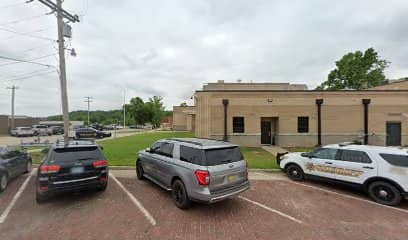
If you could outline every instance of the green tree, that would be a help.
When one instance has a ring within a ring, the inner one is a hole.
[[[160,127],[161,124],[164,116],[164,112],[163,99],[161,96],[154,96],[151,98],[149,98],[149,102],[147,104],[149,110],[151,114],[151,122],[154,128]]]
[[[336,68],[329,73],[327,81],[324,82],[315,89],[320,90],[331,90],[354,89],[359,90],[377,86],[381,84],[385,80],[384,69],[389,66],[389,62],[384,59],[380,59],[379,55],[373,48],[369,48],[364,53],[360,51],[351,52],[343,56],[340,60],[336,62]]]
[[[151,117],[151,112],[150,114],[149,110],[143,100],[139,97],[135,97],[130,100],[130,103],[127,108],[130,115],[134,120],[135,123],[138,124],[144,125],[145,123],[150,121]]]

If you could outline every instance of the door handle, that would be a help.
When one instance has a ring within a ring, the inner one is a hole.
[[[330,164],[330,165],[334,163],[330,162],[325,162],[325,164]]]
[[[363,166],[364,169],[374,169],[374,167],[367,166]]]

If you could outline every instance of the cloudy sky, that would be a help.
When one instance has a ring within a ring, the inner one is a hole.
[[[331,1],[323,0],[293,1],[265,0],[154,0],[146,1],[124,0],[65,0],[64,8],[80,16],[81,22],[72,24],[73,38],[66,42],[68,48],[75,48],[77,57],[67,56],[68,89],[70,110],[86,109],[85,96],[93,96],[92,109],[110,110],[120,108],[125,93],[127,101],[133,96],[139,96],[146,100],[153,95],[163,96],[167,109],[189,99],[195,90],[201,88],[202,84],[220,79],[233,82],[239,79],[256,82],[282,82],[305,83],[311,88],[324,81],[337,60],[347,52],[374,47],[383,58],[392,62],[385,74],[389,79],[408,76],[408,2],[404,0]],[[24,0],[0,0],[0,57],[11,57],[54,66],[58,66],[56,35],[56,20],[54,15],[46,15],[49,11],[37,1],[26,4]],[[0,114],[10,114],[10,91],[5,88],[14,84],[20,88],[16,91],[16,115],[44,116],[61,113],[58,75],[53,67],[49,67],[0,59]]]

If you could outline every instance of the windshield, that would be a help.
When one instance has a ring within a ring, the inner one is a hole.
[[[66,148],[56,149],[51,153],[50,157],[50,161],[51,163],[56,162],[73,161],[82,160],[100,160],[104,159],[104,157],[102,153],[98,148],[99,147],[75,147],[71,148]]]
[[[205,150],[205,157],[206,161],[205,161],[207,166],[211,166],[229,163],[234,162],[236,162],[244,159],[239,147],[232,147],[228,148],[214,149],[209,149]]]

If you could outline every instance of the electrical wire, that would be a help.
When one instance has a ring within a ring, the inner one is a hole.
[[[18,59],[10,57],[0,55],[0,59],[4,59],[17,62],[18,63],[26,63],[38,65],[49,67],[51,67],[55,68],[56,67],[52,65],[42,64],[44,63],[34,62],[30,60],[36,60],[34,59],[25,60],[23,59]],[[0,65],[0,67],[3,66],[8,65],[10,64],[2,64],[4,65]],[[55,55],[56,54],[53,54],[49,56]]]
[[[2,81],[6,82],[10,82],[18,80],[22,80],[38,76],[41,76],[53,73],[54,73],[58,72],[54,69],[55,70],[50,70],[47,72],[36,74],[31,75],[29,76],[14,78],[2,80]]]
[[[2,23],[0,23],[0,25],[5,26],[12,24],[15,24],[23,22],[32,20],[38,18],[45,16],[47,16],[47,14],[43,14],[39,15],[31,16],[30,17],[14,20]]]
[[[10,76],[0,76],[3,78],[13,78],[26,77],[24,76],[35,74],[46,71],[49,71],[49,68],[48,67],[44,67],[44,68],[37,70],[29,72],[22,73],[18,73]]]
[[[4,9],[8,8],[22,5],[26,4],[26,2],[20,2],[22,3],[17,3],[5,5],[0,6],[0,9]]]
[[[45,40],[56,42],[58,41],[50,38],[34,35],[29,34],[25,33],[23,33],[12,30],[6,28],[0,27],[0,30],[3,31],[4,31],[20,35],[29,37],[34,38]]]

